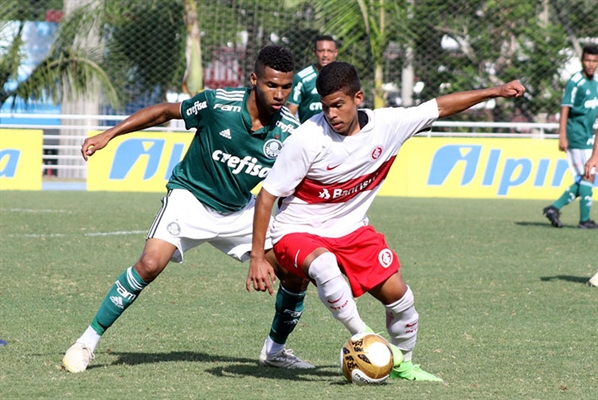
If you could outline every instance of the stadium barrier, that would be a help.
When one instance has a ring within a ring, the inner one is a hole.
[[[550,199],[558,197],[571,180],[564,153],[558,151],[556,137],[557,124],[463,122],[437,121],[432,129],[405,143],[379,194],[386,196],[484,198]],[[28,124],[12,124],[4,122],[23,115],[0,114],[0,190],[42,190],[42,176],[79,180],[86,183],[86,189],[92,191],[121,191],[162,192],[173,168],[182,159],[192,137],[192,132],[185,130],[180,121],[164,127],[154,128],[116,138],[103,151],[96,153],[87,164],[81,157],[80,148],[85,138],[108,128],[126,117],[101,115],[95,117],[70,115],[59,116],[71,124],[49,125],[35,124],[35,118],[48,118],[44,115],[26,115],[32,122]],[[98,123],[92,125],[75,123],[95,119]],[[72,132],[87,132],[83,136]]]

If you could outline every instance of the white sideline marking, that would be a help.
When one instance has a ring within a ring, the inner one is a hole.
[[[22,212],[41,213],[48,213],[55,212],[62,213],[66,212],[70,213],[70,211],[64,210],[41,209],[25,209],[15,208],[11,208],[7,211],[14,212]]]
[[[147,233],[147,231],[126,231],[106,232],[86,233],[82,235],[88,237],[106,236],[129,235]],[[54,234],[21,234],[23,235],[15,234],[11,234],[6,236],[13,237],[22,237],[41,238],[56,237],[79,236],[76,234],[62,234],[56,233]]]

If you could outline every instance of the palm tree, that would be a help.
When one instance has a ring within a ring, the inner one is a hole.
[[[408,18],[409,2],[404,0],[314,0],[308,3],[315,4],[317,16],[326,30],[341,39],[342,44],[339,53],[344,54],[350,49],[360,49],[356,51],[367,51],[370,58],[374,76],[373,94],[374,98],[374,108],[384,107],[385,103],[382,86],[384,78],[384,53],[392,39],[396,40],[401,37],[400,43],[405,43],[405,38],[410,37],[406,28]],[[365,38],[367,45],[365,49],[362,44]]]
[[[23,49],[23,37],[25,24],[29,14],[23,11],[24,4],[15,0],[9,0],[0,23],[0,30],[3,34],[2,43],[7,43],[0,51],[2,57],[0,61],[0,107],[12,98],[13,107],[17,98],[27,101],[32,100],[50,99],[56,103],[64,96],[68,99],[75,99],[84,94],[95,93],[101,88],[106,99],[115,106],[120,106],[120,100],[116,89],[102,65],[101,49],[87,47],[73,29],[74,25],[85,21],[88,33],[94,31],[90,28],[97,24],[83,13],[77,12],[60,24],[56,39],[46,57],[37,65],[29,76],[20,82],[17,78],[18,68],[22,63],[25,56]],[[13,85],[7,85],[8,82],[17,82]]]

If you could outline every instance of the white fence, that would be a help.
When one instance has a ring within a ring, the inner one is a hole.
[[[101,115],[28,114],[22,113],[0,113],[0,129],[40,129],[44,131],[43,155],[43,175],[48,176],[55,176],[59,178],[80,179],[86,179],[87,173],[87,164],[83,159],[80,152],[82,144],[89,132],[106,130],[123,120],[128,116]],[[436,121],[431,131],[420,134],[420,136],[439,137],[505,137],[528,138],[557,138],[558,123],[501,123]],[[192,132],[185,129],[182,121],[172,121],[168,126],[151,128],[146,131],[173,132]],[[61,121],[59,125],[46,125],[37,121],[57,118]],[[15,119],[28,121],[28,124],[10,123]],[[480,129],[492,131],[482,133],[476,131]]]

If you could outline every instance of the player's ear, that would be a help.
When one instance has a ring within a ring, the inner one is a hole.
[[[360,90],[356,92],[353,99],[356,105],[356,106],[360,106],[363,102],[364,98],[364,93]]]
[[[257,86],[257,80],[258,78],[256,73],[254,72],[252,72],[250,76],[250,82],[253,87]]]

